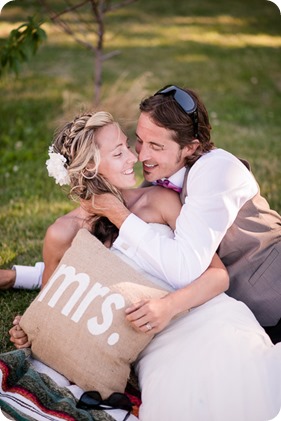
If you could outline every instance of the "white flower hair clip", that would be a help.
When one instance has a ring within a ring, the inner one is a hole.
[[[53,144],[51,147],[50,145],[48,152],[50,160],[49,158],[46,162],[46,164],[49,176],[54,178],[57,184],[61,185],[59,186],[65,185],[69,185],[70,183],[70,177],[69,177],[67,169],[65,167],[66,159],[62,154],[54,152],[53,148]]]

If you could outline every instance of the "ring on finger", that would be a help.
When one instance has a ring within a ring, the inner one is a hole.
[[[145,323],[147,324],[145,325],[148,331],[150,331],[152,328],[151,324],[148,322],[149,323]]]

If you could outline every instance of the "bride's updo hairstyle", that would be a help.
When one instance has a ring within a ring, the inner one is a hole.
[[[89,112],[75,117],[72,121],[67,123],[64,127],[55,133],[52,148],[54,153],[61,154],[65,159],[64,167],[66,168],[70,182],[70,194],[71,198],[76,199],[91,200],[94,195],[99,195],[105,193],[110,193],[114,195],[124,204],[124,201],[120,192],[116,187],[109,182],[105,176],[99,174],[100,155],[99,146],[96,141],[96,137],[99,130],[103,127],[110,124],[115,124],[120,129],[118,124],[108,112],[101,111],[93,113]],[[92,233],[99,238],[103,242],[108,239],[112,242],[118,230],[107,218],[93,215],[91,219],[92,229]]]

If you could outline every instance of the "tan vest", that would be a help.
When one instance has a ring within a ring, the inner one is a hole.
[[[217,251],[220,257],[227,268],[230,276],[230,287],[227,294],[246,303],[253,312],[262,326],[275,326],[281,317],[281,216],[276,212],[271,210],[266,200],[258,193],[255,197],[247,202],[240,210],[233,224],[227,231]],[[187,169],[182,191],[181,198],[182,204],[188,195],[186,185],[189,169]],[[243,161],[248,168],[250,167]]]

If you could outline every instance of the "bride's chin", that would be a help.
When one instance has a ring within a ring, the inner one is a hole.
[[[133,187],[136,183],[136,179],[135,175],[131,175],[130,178],[128,178],[126,185],[127,183],[127,187]]]

